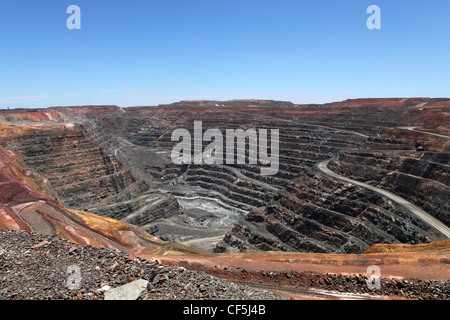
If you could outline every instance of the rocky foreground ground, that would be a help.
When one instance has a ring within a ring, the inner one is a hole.
[[[307,289],[320,289],[343,294],[347,293],[377,295],[387,298],[432,299],[443,300],[450,299],[450,281],[437,281],[414,279],[404,280],[381,278],[381,290],[369,290],[366,283],[367,277],[360,275],[325,274],[314,272],[284,272],[279,270],[265,271],[252,271],[241,268],[224,270],[216,268],[215,276],[196,268],[190,269],[175,266],[171,267],[157,262],[131,256],[120,250],[78,245],[58,237],[33,234],[23,231],[0,231],[0,300],[21,300],[30,299],[45,300],[49,299],[102,300],[114,289],[142,279],[147,282],[138,299],[152,300],[199,299],[228,300],[264,300],[285,299],[285,297],[274,294],[267,290],[252,288],[246,285],[225,281],[220,278],[239,282],[244,280],[261,285],[267,284],[275,290],[277,286]]]
[[[124,285],[139,279],[148,280],[148,285],[140,295],[139,299],[153,300],[164,299],[215,299],[226,300],[230,299],[261,300],[283,299],[265,290],[254,289],[244,285],[231,283],[201,272],[191,271],[181,267],[177,268],[168,267],[155,262],[129,256],[121,251],[95,247],[78,245],[57,237],[31,234],[25,231],[0,231],[0,299],[5,300],[15,299],[22,300],[35,299],[39,300],[56,299],[75,299],[100,300],[104,298],[107,291]]]

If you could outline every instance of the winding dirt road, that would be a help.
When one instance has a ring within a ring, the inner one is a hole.
[[[406,208],[407,210],[442,234],[447,238],[450,238],[450,228],[437,219],[432,216],[420,208],[408,201],[388,191],[372,186],[368,184],[351,179],[335,173],[328,168],[328,164],[331,159],[318,163],[319,170],[327,175],[339,180],[353,184],[370,190],[378,193],[392,200]]]

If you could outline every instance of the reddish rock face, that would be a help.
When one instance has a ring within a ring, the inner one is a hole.
[[[23,166],[20,160],[12,152],[0,147],[0,229],[7,230],[25,230],[29,232],[61,236],[79,244],[106,247],[113,249],[125,250],[130,253],[151,252],[163,243],[157,238],[150,235],[136,227],[119,221],[73,210],[66,208],[44,193],[37,176]]]
[[[122,110],[117,106],[110,105],[112,106],[85,106],[63,107],[53,107],[46,109],[55,112],[62,113],[68,117],[77,118],[79,117],[84,118],[95,118],[96,116],[100,116],[105,114],[109,114],[118,113]]]
[[[407,107],[411,107],[416,106],[420,104],[424,105],[431,102],[431,98],[386,98],[372,99],[369,98],[365,99],[351,99],[336,103],[332,103],[332,107],[336,108],[355,107],[375,107],[390,108]]]
[[[65,116],[59,112],[49,111],[44,111],[26,112],[24,109],[24,112],[0,112],[0,120],[13,121],[31,121],[35,122],[50,121],[55,121],[62,120]]]

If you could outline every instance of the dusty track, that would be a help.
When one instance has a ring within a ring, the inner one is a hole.
[[[267,290],[293,299],[318,299],[337,300],[374,299],[376,300],[414,298],[414,296],[404,296],[399,290],[397,286],[399,282],[407,283],[425,281],[448,281],[448,262],[450,258],[450,251],[444,251],[359,254],[331,254],[264,252],[224,254],[205,254],[185,256],[169,255],[142,255],[143,258],[157,261],[169,266],[180,266],[208,273],[228,281],[243,283],[258,288]],[[369,277],[368,268],[372,265],[379,266],[383,283],[381,291],[375,292],[366,289],[366,281],[360,277]],[[355,290],[345,285],[350,279],[359,279],[358,283],[359,289]],[[341,279],[345,279],[342,287],[340,283]]]
[[[275,270],[284,271],[294,270],[297,272],[306,271],[335,274],[367,274],[367,266],[376,265],[380,266],[382,276],[387,278],[408,279],[414,278],[440,280],[438,281],[448,280],[448,262],[450,258],[450,251],[444,252],[418,252],[359,254],[336,254],[268,252],[246,253],[204,254],[184,256],[176,255],[141,255],[142,257],[159,261],[165,264],[179,266],[188,266],[196,268],[202,268],[214,274],[219,274],[223,277],[230,278],[233,269],[240,268],[249,271]]]

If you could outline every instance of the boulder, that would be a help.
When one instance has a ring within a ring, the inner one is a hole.
[[[139,279],[125,285],[111,289],[105,292],[105,300],[136,300],[144,290],[146,290],[148,283],[148,281],[141,279]]]

